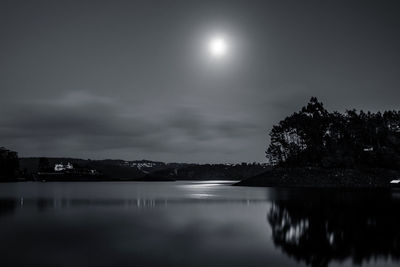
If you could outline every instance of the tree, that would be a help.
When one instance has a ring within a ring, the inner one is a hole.
[[[271,139],[271,143],[266,152],[268,160],[274,164],[298,165],[307,163],[311,165],[317,164],[322,152],[321,149],[324,145],[324,137],[329,125],[329,114],[324,108],[322,103],[318,102],[317,98],[312,97],[306,107],[303,107],[301,111],[286,118],[277,125],[272,128],[270,135]]]
[[[0,147],[0,181],[10,181],[14,180],[18,177],[19,171],[19,162],[17,153],[4,148],[5,147]]]
[[[271,142],[265,154],[272,164],[291,167],[308,166],[337,168],[350,167],[362,167],[360,166],[400,169],[400,112],[392,111],[379,112],[375,113],[352,110],[348,110],[343,114],[336,112],[329,113],[316,98],[312,97],[309,103],[299,111],[287,117],[272,128],[270,134]]]

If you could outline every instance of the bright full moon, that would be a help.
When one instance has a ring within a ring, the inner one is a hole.
[[[212,56],[216,58],[220,58],[224,56],[227,52],[227,44],[224,38],[220,37],[216,37],[212,39],[211,39],[209,43],[209,51]]]

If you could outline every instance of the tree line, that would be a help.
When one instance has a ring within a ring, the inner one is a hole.
[[[271,142],[266,152],[266,156],[271,164],[288,167],[305,167],[303,166],[334,168],[357,168],[362,167],[377,168],[400,169],[400,111],[388,111],[376,113],[352,110],[347,110],[344,114],[337,112],[328,112],[316,97],[312,97],[307,105],[300,110],[287,117],[272,128],[270,135]]]

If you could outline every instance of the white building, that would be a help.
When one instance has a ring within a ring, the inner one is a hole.
[[[372,152],[374,150],[372,146],[370,147],[366,147],[362,150],[365,152]]]
[[[55,170],[56,172],[59,171],[69,170],[73,169],[73,165],[72,164],[68,162],[67,164],[59,163],[60,164],[55,164],[54,168],[54,172]]]

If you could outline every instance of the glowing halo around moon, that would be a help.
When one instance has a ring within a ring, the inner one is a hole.
[[[225,57],[228,51],[228,45],[225,39],[222,37],[217,36],[210,39],[208,45],[208,50],[210,54],[213,58],[220,58]]]

